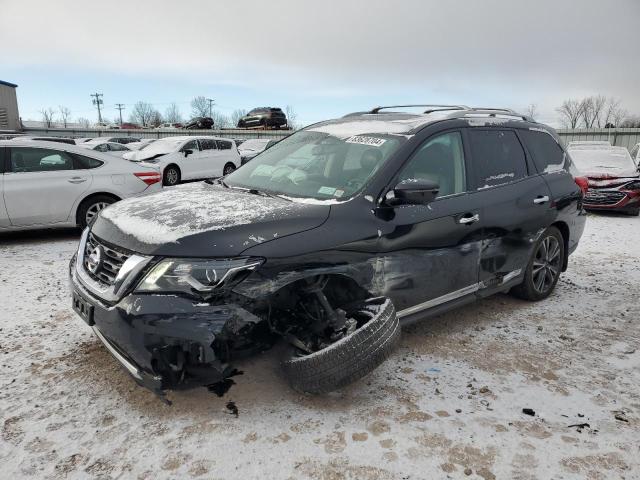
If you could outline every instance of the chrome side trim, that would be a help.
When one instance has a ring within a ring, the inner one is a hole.
[[[397,316],[399,319],[404,317],[439,305],[462,297],[468,295],[488,286],[484,282],[480,282],[449,293],[439,297],[432,299],[397,312]],[[522,273],[522,269],[517,269],[504,275],[498,285],[504,284],[520,275]]]
[[[397,312],[397,317],[401,318],[421,311],[459,298],[475,292],[479,290],[480,284],[477,283],[463,288],[413,306]]]
[[[96,335],[116,360],[133,376],[137,379],[142,381],[142,377],[138,368],[132,363],[119,353],[110,343],[100,332],[94,325],[92,328]]]

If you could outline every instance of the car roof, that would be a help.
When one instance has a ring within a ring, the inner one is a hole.
[[[0,140],[0,146],[13,147],[45,148],[55,150],[67,151],[72,153],[76,153],[80,155],[87,155],[87,153],[91,152],[91,156],[95,156],[101,160],[110,160],[113,156],[95,151],[79,145],[62,143],[58,142],[38,141],[37,142],[25,140],[12,139],[10,140]]]
[[[422,113],[411,113],[393,110],[389,111],[382,111],[391,108],[417,107],[412,106],[382,107],[377,107],[367,112],[356,112],[348,114],[341,118],[321,122],[308,126],[304,130],[344,135],[359,135],[369,133],[390,134],[410,136],[429,125],[445,120],[462,119],[467,120],[470,125],[479,126],[500,124],[516,122],[525,126],[534,126],[542,127],[546,130],[546,126],[539,124],[532,119],[509,109],[493,108],[473,108],[462,106],[423,105],[418,106],[427,109]]]

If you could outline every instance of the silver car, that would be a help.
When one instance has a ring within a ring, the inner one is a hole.
[[[158,191],[162,188],[161,175],[158,167],[144,162],[136,163],[92,150],[73,145],[49,142],[37,142],[15,139],[0,142],[0,232],[5,231],[52,227],[87,226],[104,207],[121,199]]]

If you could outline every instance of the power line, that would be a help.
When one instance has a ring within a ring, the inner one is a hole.
[[[92,103],[97,107],[98,111],[98,119],[99,123],[102,123],[102,120],[100,106],[103,102],[102,98],[100,98],[104,95],[100,93],[93,93],[95,94],[90,94],[91,97],[96,97],[92,99]]]
[[[120,103],[116,103],[115,105],[119,112],[120,125],[122,125],[123,121],[122,120],[122,110],[126,108],[125,105],[125,104]]]

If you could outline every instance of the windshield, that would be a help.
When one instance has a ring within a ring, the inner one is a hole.
[[[357,193],[400,145],[405,138],[386,134],[342,135],[338,132],[300,131],[279,142],[242,167],[225,178],[225,183],[230,186],[252,189],[279,195],[325,200],[338,200],[350,197]]]
[[[635,166],[626,148],[611,148],[606,149],[582,149],[578,148],[569,150],[570,155],[577,168],[583,173],[598,171],[615,173],[624,172],[634,172]]]

